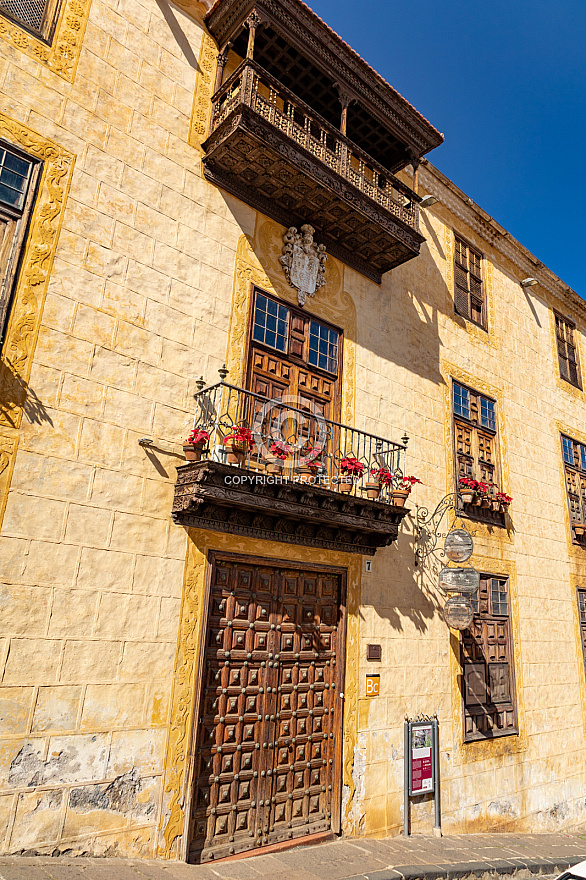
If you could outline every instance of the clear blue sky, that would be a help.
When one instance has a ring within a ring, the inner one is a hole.
[[[446,136],[444,144],[429,154],[428,159],[585,299],[586,295],[586,145],[586,0],[493,0],[489,2],[422,0],[406,3],[386,0],[306,0],[314,10]]]

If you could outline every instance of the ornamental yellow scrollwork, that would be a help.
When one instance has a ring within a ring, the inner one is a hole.
[[[43,167],[38,194],[32,217],[14,297],[14,302],[6,333],[6,340],[0,364],[0,426],[19,428],[31,368],[33,351],[37,336],[48,283],[74,164],[74,155],[25,126],[0,113],[0,136],[43,162]]]

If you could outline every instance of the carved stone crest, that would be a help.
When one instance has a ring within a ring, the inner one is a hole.
[[[307,296],[313,297],[318,289],[325,284],[325,265],[327,258],[325,244],[317,245],[313,239],[314,228],[308,224],[304,224],[299,232],[296,227],[290,227],[284,235],[283,255],[279,258],[289,283],[298,290],[298,300],[301,307],[305,304]]]

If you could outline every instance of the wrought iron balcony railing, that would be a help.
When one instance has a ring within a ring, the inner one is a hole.
[[[247,106],[266,120],[378,204],[378,205],[418,232],[418,200],[413,191],[285,87],[276,79],[252,60],[245,60],[213,96],[212,132],[216,130],[227,117],[240,105]]]
[[[274,482],[311,484],[326,489],[347,491],[348,495],[363,499],[367,497],[366,483],[374,481],[371,472],[387,472],[398,481],[404,473],[407,442],[397,443],[325,418],[319,410],[319,406],[303,398],[291,397],[271,399],[221,381],[195,393],[196,409],[193,431],[204,431],[209,435],[201,456],[222,464],[235,464],[235,483],[244,478],[244,472],[250,472]],[[377,501],[393,505],[391,485],[381,485]],[[344,459],[359,462],[354,470],[363,472],[358,476],[345,473]]]

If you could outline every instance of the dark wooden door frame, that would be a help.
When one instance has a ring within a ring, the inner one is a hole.
[[[319,573],[331,573],[340,577],[339,660],[336,664],[336,688],[338,695],[335,710],[335,725],[340,734],[338,748],[334,750],[333,788],[331,806],[331,831],[335,834],[341,834],[344,725],[344,699],[339,696],[344,690],[346,658],[347,618],[347,568],[342,566],[303,562],[294,560],[209,549],[206,554],[206,569],[202,618],[195,671],[194,701],[192,708],[192,724],[186,763],[183,803],[184,817],[183,833],[180,848],[180,860],[188,860],[190,842],[189,837],[195,779],[196,750],[198,731],[198,719],[202,708],[203,686],[205,666],[205,654],[209,629],[211,588],[216,559],[229,562],[265,565]],[[291,840],[291,846],[299,845],[301,840]],[[259,852],[265,852],[264,847],[258,847]],[[241,856],[251,855],[249,851]],[[273,846],[265,848],[272,851]]]

